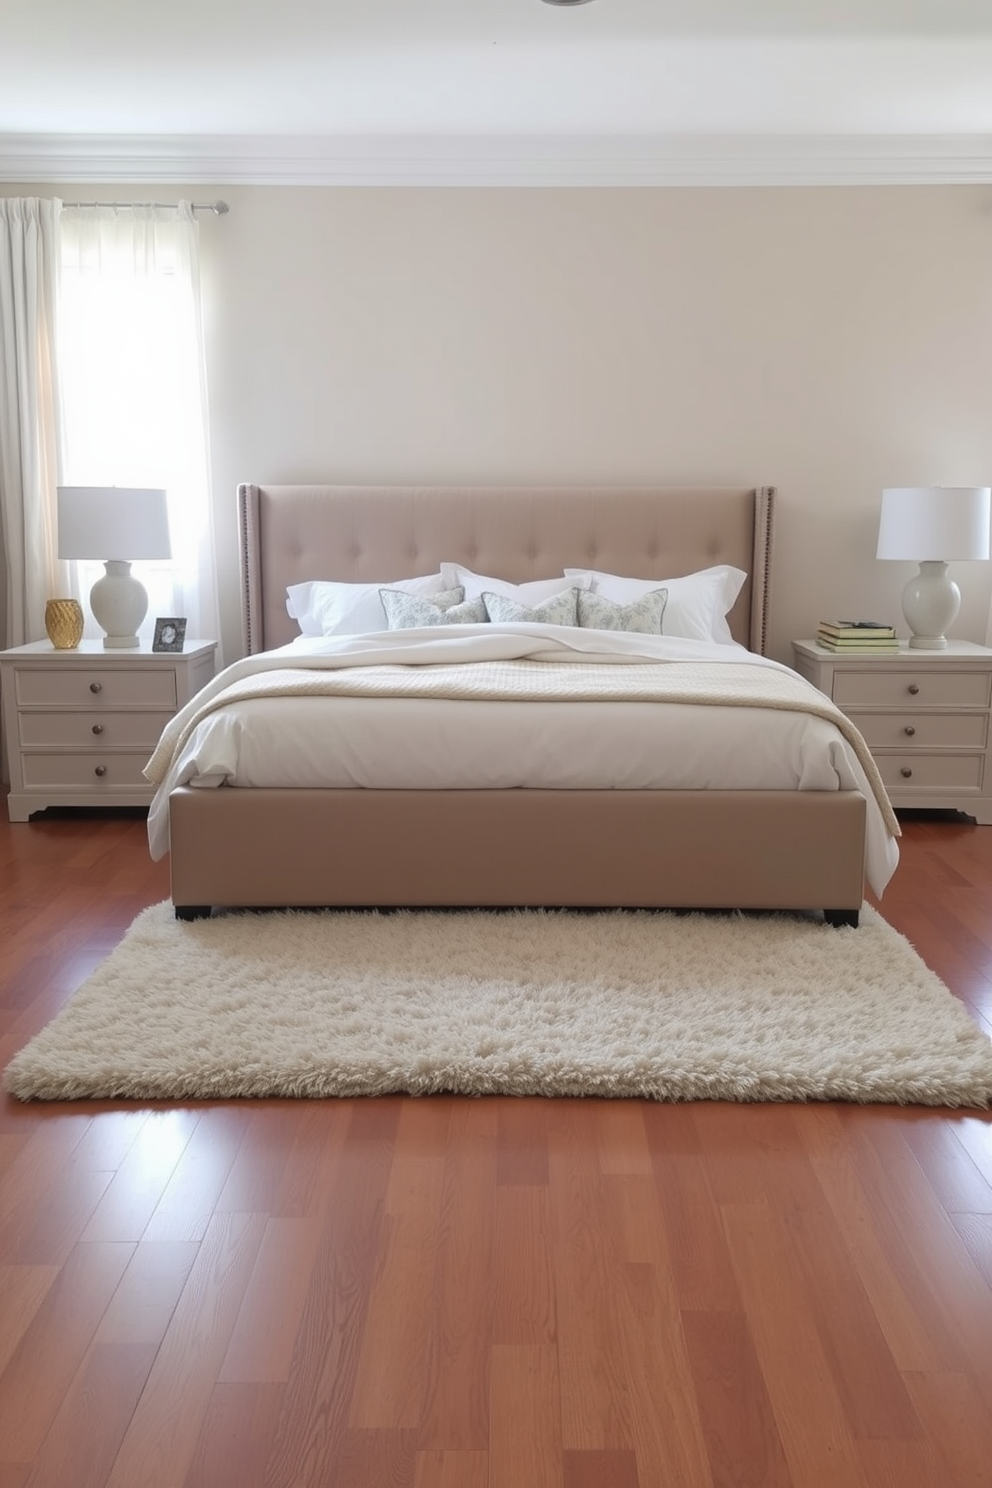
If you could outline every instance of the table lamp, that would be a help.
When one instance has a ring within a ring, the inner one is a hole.
[[[101,559],[105,565],[105,574],[93,584],[89,598],[91,611],[105,633],[104,648],[138,647],[137,631],[148,610],[147,590],[130,572],[133,560],[168,559],[171,555],[166,493],[165,489],[85,486],[58,486],[57,491],[58,531],[58,557],[65,559]],[[108,559],[107,553],[122,555]]]
[[[947,575],[947,561],[990,559],[990,487],[931,487],[883,489],[876,558],[888,560],[911,560],[919,562],[919,572],[906,584],[902,597],[903,614],[911,632],[909,647],[923,649],[941,649],[947,646],[946,634],[959,612],[961,597],[959,586]]]

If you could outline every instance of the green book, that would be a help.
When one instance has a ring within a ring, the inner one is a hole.
[[[823,648],[839,652],[886,651],[896,652],[900,649],[897,639],[880,637],[871,639],[859,640],[848,640],[832,638],[821,634],[818,638],[818,644]]]
[[[877,621],[865,620],[860,621],[838,620],[820,621],[819,627],[820,633],[840,638],[864,639],[878,637],[895,639],[895,627]]]

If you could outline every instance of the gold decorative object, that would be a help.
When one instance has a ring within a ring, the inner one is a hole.
[[[77,648],[82,637],[84,622],[83,612],[80,602],[71,598],[60,598],[47,601],[45,611],[45,627],[49,638],[56,649],[65,650]]]

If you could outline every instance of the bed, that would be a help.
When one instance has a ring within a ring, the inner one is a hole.
[[[880,892],[896,861],[894,816],[859,766],[857,776],[832,789],[700,788],[656,789],[545,785],[474,788],[472,780],[379,786],[240,784],[233,769],[228,779],[192,779],[159,771],[158,821],[167,821],[172,897],[179,918],[197,918],[215,907],[426,906],[667,907],[822,911],[832,923],[854,925],[864,896],[869,827],[887,843],[873,886]],[[573,569],[655,581],[731,564],[748,575],[727,618],[731,638],[757,661],[766,651],[774,493],[770,487],[535,487],[245,486],[238,493],[245,658],[234,670],[288,663],[301,627],[287,612],[287,590],[315,579],[388,585],[409,576],[432,574],[444,561],[518,585]],[[406,714],[380,712],[403,732]]]

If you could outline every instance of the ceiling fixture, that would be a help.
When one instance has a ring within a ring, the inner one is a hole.
[[[544,3],[562,7],[572,6],[589,3],[589,0],[544,0]]]

